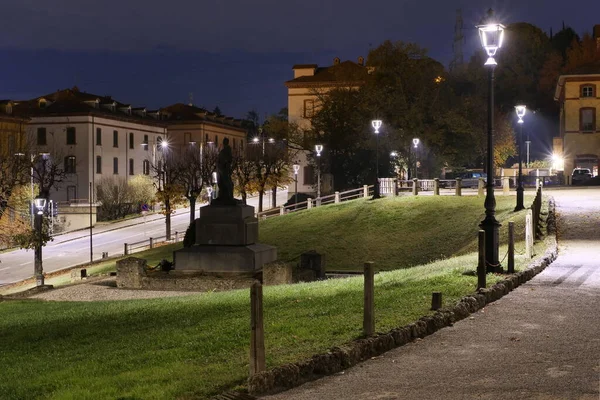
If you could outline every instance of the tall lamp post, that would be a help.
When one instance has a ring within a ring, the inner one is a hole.
[[[499,260],[499,227],[502,225],[495,219],[495,213],[496,203],[494,195],[494,148],[493,144],[494,124],[494,70],[497,63],[494,58],[498,50],[502,46],[505,27],[501,24],[494,22],[494,17],[492,9],[488,10],[488,17],[486,24],[477,26],[481,41],[482,46],[485,50],[488,56],[485,66],[488,68],[489,74],[488,113],[487,168],[487,173],[486,196],[484,204],[485,208],[485,218],[479,225],[485,232],[485,252],[486,268],[487,272],[500,272],[501,268]]]
[[[517,199],[516,206],[514,211],[519,211],[524,209],[524,191],[522,179],[522,159],[523,137],[523,118],[526,113],[526,105],[517,105],[515,107],[516,113],[518,117],[518,122],[520,126],[519,142],[518,151],[519,164],[518,179],[518,186],[516,190],[517,194]]]
[[[414,138],[412,141],[414,146],[415,156],[415,173],[414,178],[418,178],[418,145],[420,141],[418,138]]]
[[[42,219],[45,207],[46,207],[46,198],[34,198],[34,204],[37,210],[34,221],[35,227],[35,231],[38,235],[34,251],[34,275],[36,282],[36,286],[44,286],[44,280],[42,260],[42,248],[43,228]]]
[[[380,195],[379,176],[379,163],[378,159],[379,151],[379,130],[382,125],[382,120],[373,120],[371,121],[374,132],[376,136],[376,179],[374,187],[374,192],[373,199],[377,199],[381,197]]]
[[[300,167],[300,165],[298,164],[294,164],[293,167],[294,172],[295,190],[295,194],[294,209],[297,209],[298,197],[298,174]]]
[[[323,145],[319,144],[315,145],[315,150],[318,161],[317,182],[317,199],[318,205],[320,205],[321,191],[321,153],[323,150]]]

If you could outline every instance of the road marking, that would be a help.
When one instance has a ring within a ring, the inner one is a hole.
[[[19,264],[19,266],[23,266],[32,263],[30,262],[24,262],[26,263]]]

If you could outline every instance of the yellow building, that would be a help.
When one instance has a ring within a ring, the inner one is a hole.
[[[357,89],[366,83],[371,69],[365,66],[363,57],[358,57],[358,62],[348,61],[341,62],[336,56],[332,66],[320,67],[316,64],[301,64],[293,66],[294,78],[284,83],[288,89],[288,121],[295,124],[306,132],[310,132],[311,126],[311,119],[315,111],[319,109],[319,96],[337,88]],[[307,154],[314,150],[307,148],[305,152],[301,152],[296,160],[301,167],[298,176],[298,192],[314,194],[315,190],[315,171],[307,161]],[[331,191],[332,184],[331,179],[328,175],[324,175],[322,181],[322,193],[327,193]],[[288,193],[294,194],[292,185]]]
[[[247,131],[241,127],[241,120],[212,113],[202,108],[179,103],[160,109],[167,124],[167,134],[170,147],[179,148],[193,144],[201,145],[214,144],[217,148],[222,145],[223,139],[228,138],[230,146],[235,149],[245,146],[247,135]]]
[[[597,176],[599,172],[600,142],[600,128],[597,117],[600,110],[600,95],[598,91],[600,87],[600,65],[591,65],[580,69],[572,74],[560,76],[557,84],[554,99],[560,103],[560,122],[559,137],[553,140],[554,153],[564,159],[564,171],[568,183],[574,168],[590,168],[593,176]]]
[[[13,155],[23,150],[25,143],[25,135],[28,118],[17,117],[12,115],[12,102],[8,101],[0,101],[0,152],[4,155]]]

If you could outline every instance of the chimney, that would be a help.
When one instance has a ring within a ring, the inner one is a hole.
[[[334,65],[339,65],[340,63],[340,59],[339,57],[335,57],[333,61]]]
[[[364,58],[363,56],[359,56],[358,59],[358,65],[363,66],[364,66]]]

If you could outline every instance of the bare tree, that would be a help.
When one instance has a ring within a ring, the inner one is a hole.
[[[243,204],[247,204],[247,198],[248,194],[252,194],[254,192],[252,183],[255,176],[255,172],[256,164],[252,159],[248,157],[247,150],[241,147],[234,150],[233,155],[232,171],[233,169],[233,178],[236,183],[235,187],[238,193],[241,195]]]
[[[162,212],[165,216],[166,239],[171,240],[171,214],[174,213],[173,207],[183,198],[184,190],[178,178],[179,171],[177,167],[176,154],[171,150],[166,147],[159,149],[160,154],[157,161],[150,165],[156,189],[156,197],[163,204],[163,208]]]

